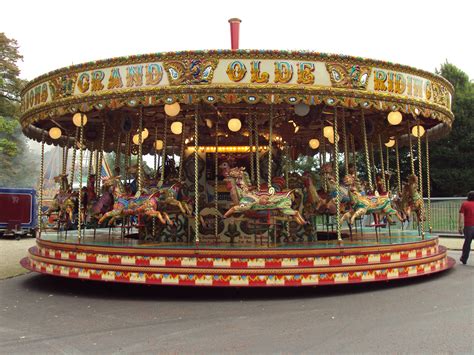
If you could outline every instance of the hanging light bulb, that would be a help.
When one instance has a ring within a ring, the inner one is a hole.
[[[417,125],[412,128],[412,132],[413,136],[417,137],[421,137],[425,134],[425,130],[423,126],[419,125]]]
[[[163,149],[163,141],[161,140],[156,140],[154,146],[155,146],[155,150],[158,150],[156,151]]]
[[[393,111],[389,113],[387,117],[388,122],[392,125],[397,125],[401,123],[403,118],[402,114],[398,111]]]
[[[228,127],[230,131],[234,132],[238,132],[241,128],[242,125],[240,119],[236,118],[233,118],[228,121]]]
[[[180,104],[177,102],[172,103],[174,104],[165,104],[164,107],[165,112],[168,116],[173,117],[177,116],[179,114],[180,110]]]
[[[314,138],[309,140],[309,145],[311,149],[317,149],[319,147],[320,143],[318,139],[317,139]]]
[[[145,129],[142,131],[142,138],[143,140],[147,139],[148,135],[149,137],[149,132],[147,128],[143,128]]]
[[[140,135],[136,134],[132,137],[132,141],[135,145],[139,145],[140,139],[139,141],[139,136]],[[142,136],[142,140],[143,142],[143,138]]]
[[[77,113],[73,115],[73,124],[77,127],[85,126],[87,123],[87,117],[85,114],[81,113]],[[82,120],[82,124],[81,122]]]
[[[325,126],[323,129],[323,133],[324,137],[325,137],[329,139],[329,138],[334,136],[334,128],[331,126]]]
[[[172,123],[170,127],[171,131],[173,134],[178,135],[182,133],[182,128],[183,126],[181,121],[176,121]]]
[[[302,103],[299,103],[294,106],[294,110],[295,114],[301,117],[305,116],[309,113],[310,109],[310,106],[306,104]]]
[[[61,129],[57,127],[52,127],[49,131],[49,135],[51,138],[55,140],[60,138],[62,134]]]
[[[389,141],[385,143],[384,143],[386,147],[390,148],[394,146],[395,144],[395,140],[393,139],[389,139]]]

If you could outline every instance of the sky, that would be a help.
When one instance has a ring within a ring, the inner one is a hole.
[[[474,63],[473,26],[474,2],[469,0],[397,1],[343,1],[339,0],[321,1],[258,1],[254,0],[226,1],[186,1],[108,0],[54,1],[9,0],[2,3],[0,30],[18,41],[24,59],[20,66],[22,78],[30,80],[49,71],[73,64],[119,56],[167,51],[201,49],[230,49],[229,18],[236,17],[241,19],[240,49],[301,49],[366,57],[409,65],[432,72],[448,59],[474,79]]]
[[[372,0],[345,1],[341,0],[309,1],[295,0],[291,1],[271,0],[210,1],[108,0],[41,0],[8,0],[3,2],[0,29],[9,37],[17,40],[24,59],[19,65],[22,78],[29,80],[58,68],[89,61],[127,55],[183,50],[208,49],[230,49],[229,17],[241,18],[240,49],[300,49],[365,57],[403,64],[432,72],[447,60],[474,78],[473,12],[474,0],[393,1]]]

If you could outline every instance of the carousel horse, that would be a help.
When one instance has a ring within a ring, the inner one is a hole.
[[[333,171],[332,163],[327,163],[322,166],[322,170],[324,178],[326,182],[326,190],[318,191],[320,197],[323,199],[324,203],[319,211],[330,215],[335,215],[337,209],[335,200],[337,195],[337,183]],[[345,212],[346,206],[350,201],[349,190],[344,186],[339,185],[340,207],[340,212]]]
[[[227,175],[225,179],[228,184],[229,189],[238,197],[238,204],[232,207],[224,214],[224,219],[235,213],[240,213],[260,211],[278,211],[287,216],[293,217],[298,224],[305,224],[306,222],[299,212],[291,208],[292,202],[290,195],[294,192],[292,191],[271,194],[268,192],[256,192],[250,190],[245,177],[244,167],[236,167],[228,170]]]
[[[409,175],[407,183],[403,185],[401,197],[401,209],[409,222],[411,215],[412,211],[416,211],[415,212],[418,222],[425,219],[422,215],[422,210],[423,200],[422,196],[419,192],[418,187],[418,177],[415,174]]]
[[[172,185],[168,187],[162,186],[156,191],[154,191],[155,197],[158,203],[164,205],[165,210],[167,206],[173,206],[179,208],[180,212],[186,215],[192,215],[192,209],[190,205],[186,202],[178,199],[180,195],[181,191],[181,183],[177,182]]]
[[[100,197],[90,205],[89,214],[92,218],[96,218],[112,210],[114,203],[114,193],[115,185],[110,183],[111,180],[108,178],[102,178],[103,183],[102,188],[102,193]]]
[[[357,190],[354,179],[352,175],[346,175],[344,178],[344,182],[349,188],[349,193],[350,203],[352,206],[352,210],[344,214],[341,222],[347,219],[350,224],[354,224],[356,219],[357,218],[367,214],[379,213],[386,216],[389,222],[391,222],[390,216],[395,215],[402,222],[402,218],[398,212],[392,207],[390,198],[387,196],[364,196]]]
[[[322,207],[326,205],[326,201],[320,197],[314,184],[312,174],[306,171],[301,178],[303,182],[306,194],[305,193],[304,206],[304,210],[314,214],[318,214]]]
[[[121,176],[108,178],[111,179],[110,183],[114,185],[113,193],[114,199],[113,209],[102,215],[98,222],[99,224],[103,223],[106,219],[110,218],[108,224],[112,225],[117,218],[128,216],[138,216],[143,215],[151,217],[157,217],[162,224],[168,223],[172,225],[173,224],[168,215],[157,210],[157,199],[155,198],[155,194],[147,195],[142,195],[138,197],[133,196],[122,193],[116,187]]]
[[[67,179],[68,175],[66,174],[62,174],[54,177],[54,182],[60,184],[60,188],[58,193],[54,197],[51,205],[47,211],[45,215],[50,216],[54,212],[58,212],[60,219],[63,215],[67,216],[69,221],[72,221],[75,207],[75,196],[70,187]]]

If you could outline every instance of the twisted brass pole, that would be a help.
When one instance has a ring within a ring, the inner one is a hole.
[[[337,238],[339,242],[342,241],[341,230],[341,223],[340,206],[341,202],[340,197],[339,169],[338,156],[339,158],[339,148],[337,139],[338,135],[337,131],[338,129],[338,110],[335,106],[334,113],[334,151],[335,169],[336,191],[336,211],[337,233]]]
[[[367,173],[368,177],[369,189],[373,192],[374,190],[372,182],[371,169],[369,153],[367,138],[366,128],[365,121],[365,114],[363,109],[361,110],[362,124],[362,131],[364,144],[364,148],[366,161]]]
[[[45,136],[46,135],[42,134],[41,147],[41,152],[40,173],[39,189],[40,189],[38,208],[38,238],[41,239],[42,227],[42,213],[43,197],[43,193],[44,187],[43,189],[44,181],[44,154]]]
[[[198,106],[197,103],[195,107],[194,128],[194,176],[194,181],[195,203],[195,242],[197,246],[200,240],[199,239],[199,175],[198,177],[199,170],[198,161],[199,157],[198,152],[199,145],[198,144]]]

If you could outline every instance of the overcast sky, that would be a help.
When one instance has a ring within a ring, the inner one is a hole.
[[[20,65],[22,77],[29,80],[57,68],[88,61],[118,56],[189,49],[226,49],[230,47],[228,18],[237,17],[242,18],[240,42],[240,49],[302,49],[359,56],[405,64],[432,72],[447,60],[465,71],[470,77],[474,78],[473,38],[474,4],[473,0],[427,1],[362,1],[340,1],[336,0],[320,1],[260,1],[256,0],[224,1],[196,1],[94,0],[68,1],[40,0],[10,0],[2,2],[2,10],[0,30],[18,41],[24,60]]]

